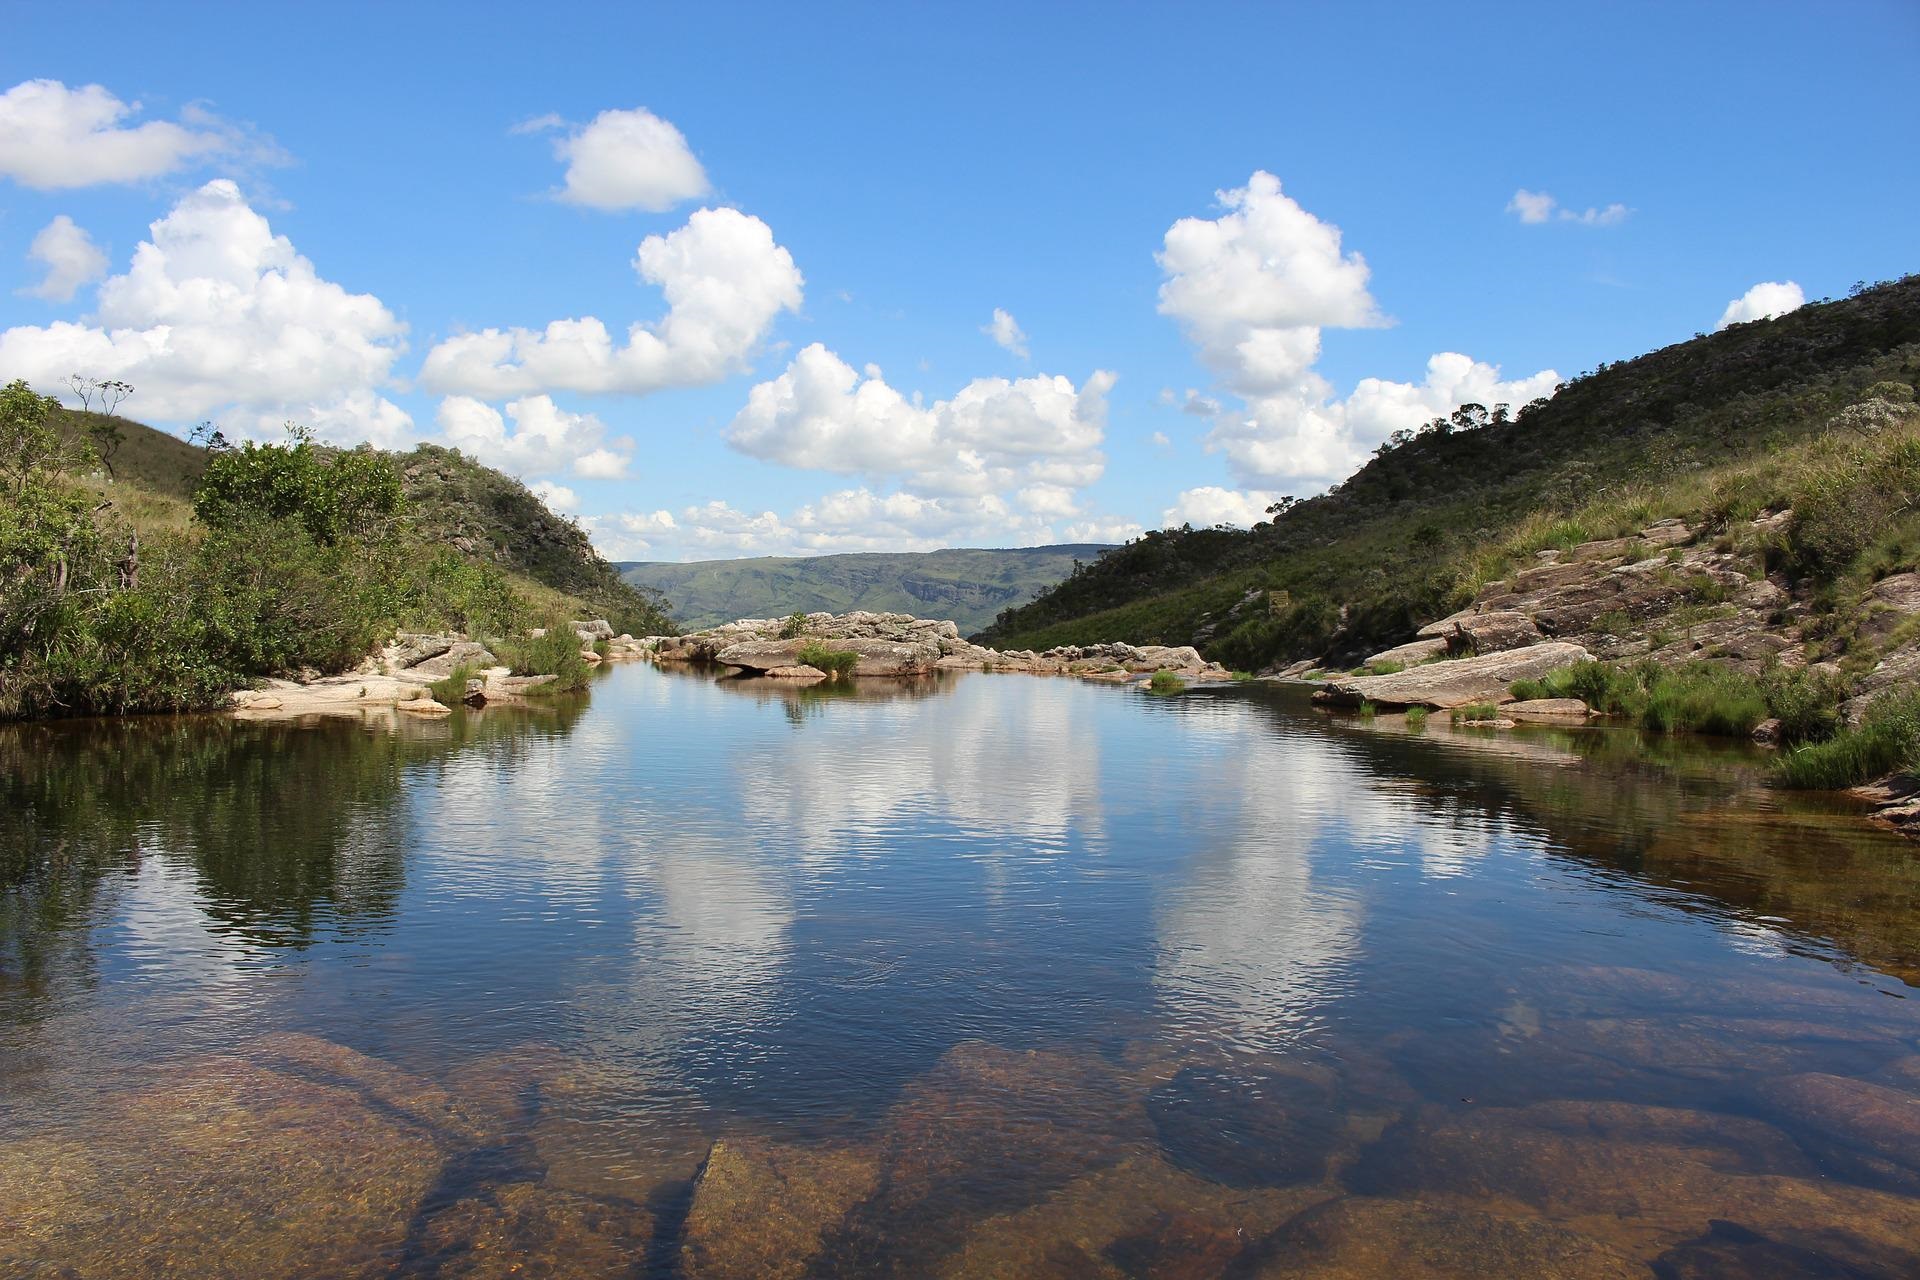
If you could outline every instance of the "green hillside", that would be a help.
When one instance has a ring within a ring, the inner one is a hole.
[[[1714,517],[1714,484],[1748,484],[1754,467],[1825,438],[1844,409],[1879,395],[1910,399],[1920,372],[1920,277],[1910,276],[1766,321],[1742,324],[1572,378],[1552,399],[1517,408],[1471,406],[1384,445],[1366,467],[1327,493],[1298,503],[1250,531],[1186,528],[1153,532],[1088,564],[1033,603],[1004,612],[982,638],[1003,648],[1123,640],[1139,643],[1194,643],[1224,663],[1250,669],[1302,657],[1354,658],[1404,640],[1420,625],[1461,607],[1480,587],[1559,522],[1605,523],[1605,512]],[[1781,467],[1761,501],[1795,501],[1791,469]],[[1889,520],[1910,520],[1912,512],[1896,504]]]
[[[1112,549],[1102,544],[1066,544],[1015,549],[949,549],[923,553],[864,553],[795,558],[775,557],[682,563],[629,563],[619,566],[626,581],[663,593],[674,602],[677,621],[692,629],[742,618],[783,616],[795,612],[870,610],[955,620],[965,634],[984,628],[1001,611],[1024,603]]]
[[[296,432],[280,445],[230,444],[216,437],[206,449],[124,418],[72,411],[18,381],[0,387],[0,468],[0,718],[208,708],[256,677],[351,669],[397,630],[457,630],[495,644],[519,673],[558,674],[545,652],[521,642],[531,629],[584,617],[604,617],[618,630],[647,635],[673,628],[659,597],[623,581],[575,523],[553,514],[523,484],[447,449],[424,445],[404,454],[322,447]],[[587,670],[575,649],[562,645],[575,667]]]

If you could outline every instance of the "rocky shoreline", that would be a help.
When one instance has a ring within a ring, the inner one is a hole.
[[[795,635],[793,619],[745,619],[686,635],[636,637],[615,634],[604,619],[574,622],[587,663],[636,660],[729,668],[729,678],[765,678],[792,684],[816,684],[833,677],[800,659],[808,646],[858,655],[850,674],[859,678],[914,678],[945,671],[979,671],[1071,676],[1117,683],[1141,682],[1162,671],[1192,682],[1229,680],[1232,674],[1187,646],[1135,646],[1122,643],[1032,651],[995,651],[963,640],[955,623],[898,613],[807,614]],[[312,715],[437,717],[450,714],[452,708],[434,698],[430,687],[463,666],[472,671],[462,699],[471,706],[519,703],[552,680],[552,676],[515,676],[485,645],[459,633],[403,633],[355,668],[339,675],[267,680],[232,695],[232,714],[247,720],[289,719]]]
[[[1165,671],[1196,682],[1232,679],[1230,671],[1205,659],[1192,646],[1138,646],[1122,643],[1062,647],[1040,652],[1029,650],[998,651],[965,641],[953,621],[923,619],[905,614],[857,611],[839,615],[822,612],[782,619],[746,619],[679,636],[650,636],[626,643],[627,649],[662,663],[711,664],[732,668],[743,675],[816,683],[829,678],[828,673],[801,661],[802,651],[812,647],[858,655],[851,674],[858,677],[912,677],[943,671],[982,671],[1077,676],[1126,684]]]

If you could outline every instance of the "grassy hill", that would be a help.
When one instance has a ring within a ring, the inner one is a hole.
[[[862,553],[793,558],[773,557],[681,563],[626,563],[619,566],[626,581],[662,593],[675,602],[677,620],[685,627],[702,627],[746,617],[775,617],[797,612],[865,610],[908,613],[957,621],[964,634],[984,628],[1002,610],[1023,604],[1112,548],[1099,544],[1064,544],[1015,549],[947,549],[924,553]]]
[[[1920,277],[1911,276],[1769,320],[1739,325],[1575,377],[1552,398],[1507,415],[1470,411],[1388,445],[1348,481],[1248,531],[1186,528],[1153,532],[1091,562],[1037,600],[1002,613],[982,639],[1004,648],[1113,640],[1196,644],[1218,659],[1249,670],[1304,656],[1351,659],[1404,640],[1422,623],[1453,611],[1558,523],[1598,526],[1616,514],[1714,517],[1715,487],[1754,483],[1768,461],[1793,455],[1815,468],[1813,451],[1842,412],[1882,388],[1898,399],[1920,378]],[[1791,502],[1813,473],[1775,466],[1765,501]],[[1886,515],[1888,545],[1914,514],[1896,501]]]
[[[410,451],[392,455],[401,475],[406,517],[414,534],[426,545],[451,547],[465,557],[499,568],[541,612],[563,611],[622,619],[638,634],[670,626],[664,600],[623,580],[575,523],[552,512],[521,482],[442,446],[421,445]],[[109,421],[122,437],[111,458],[112,475],[86,481],[142,534],[187,532],[192,524],[192,496],[208,463],[207,450],[173,435],[126,418],[66,410],[61,424],[68,436],[91,438],[92,430]]]

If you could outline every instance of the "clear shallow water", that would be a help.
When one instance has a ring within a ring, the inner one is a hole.
[[[1920,1267],[1920,853],[1848,809],[1765,791],[1756,754],[1583,730],[1408,734],[1396,720],[1329,719],[1289,692],[1234,687],[1157,700],[1128,689],[1009,675],[862,685],[852,697],[625,666],[605,674],[587,700],[389,725],[144,721],[0,729],[0,1273],[106,1275],[580,1274],[684,1275],[1911,1275]]]

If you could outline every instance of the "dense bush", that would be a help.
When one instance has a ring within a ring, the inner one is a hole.
[[[226,692],[255,676],[342,670],[361,660],[400,624],[423,629],[453,628],[488,637],[523,634],[533,607],[499,567],[423,541],[405,519],[400,474],[387,454],[322,449],[297,430],[285,444],[231,446],[214,436],[193,492],[191,527],[137,536],[115,507],[80,482],[94,464],[86,439],[54,401],[17,382],[0,390],[0,717],[186,710],[220,705]],[[579,688],[590,670],[565,619],[544,640],[525,643],[522,671],[556,675],[555,689]],[[608,592],[640,624],[660,621],[644,595]]]

